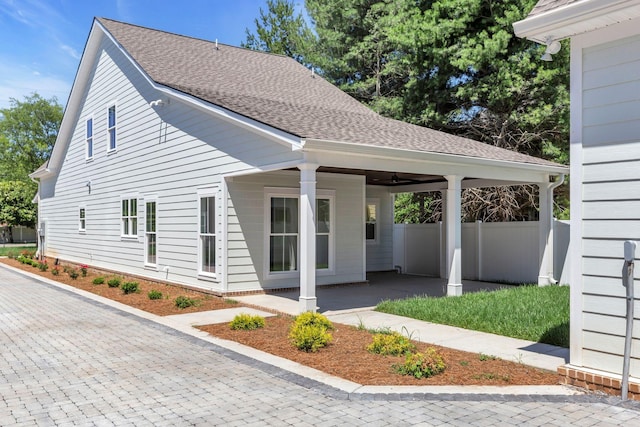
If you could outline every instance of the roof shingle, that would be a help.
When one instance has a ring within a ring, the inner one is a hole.
[[[98,17],[99,22],[155,82],[182,92],[302,138],[335,141],[419,151],[550,166],[560,166],[552,162],[427,128],[382,117],[370,109],[292,59],[284,56],[264,53],[146,28]]]
[[[534,7],[530,13],[529,13],[528,17],[532,17],[561,7],[573,3],[577,2],[582,0],[540,0]]]

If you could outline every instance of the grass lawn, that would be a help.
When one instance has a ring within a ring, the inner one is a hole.
[[[7,256],[11,254],[20,255],[21,251],[26,250],[35,251],[36,248],[35,245],[19,246],[6,246],[0,245],[0,256]]]
[[[569,347],[569,286],[518,286],[512,288],[495,291],[464,294],[459,297],[438,298],[430,297],[415,297],[407,299],[381,302],[377,307],[377,311],[458,327],[565,347]]]

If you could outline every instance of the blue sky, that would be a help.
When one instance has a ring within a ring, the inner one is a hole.
[[[218,39],[221,43],[238,45],[245,40],[245,28],[255,30],[254,19],[259,16],[259,8],[266,9],[266,0],[0,0],[0,108],[10,107],[9,98],[21,99],[35,91],[47,98],[55,96],[62,105],[66,103],[80,59],[94,16],[109,18],[139,25],[209,40]]]

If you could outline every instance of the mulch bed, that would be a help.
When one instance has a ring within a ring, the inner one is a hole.
[[[93,269],[89,269],[87,276],[73,279],[60,268],[60,275],[54,276],[51,272],[52,266],[45,272],[41,272],[38,268],[22,264],[14,259],[2,258],[0,262],[41,276],[59,282],[93,293],[160,316],[237,307],[239,304],[216,296],[190,290],[176,286],[143,280],[142,279],[118,275],[121,279],[122,283],[130,281],[139,282],[140,293],[125,295],[120,288],[110,288],[106,283],[109,278],[117,276],[113,274],[101,272]],[[181,309],[176,307],[174,300],[181,295],[198,300],[198,305]],[[157,300],[149,300],[147,293],[153,289],[162,292],[164,298]],[[99,276],[105,277],[105,283],[98,285],[93,285],[92,280]]]
[[[333,343],[315,353],[307,353],[296,349],[288,340],[287,335],[292,318],[285,316],[267,318],[265,328],[250,331],[238,330],[231,330],[228,324],[206,325],[198,328],[218,337],[238,342],[252,347],[363,385],[551,385],[558,384],[558,374],[527,366],[515,362],[488,358],[475,354],[438,346],[415,342],[419,352],[433,346],[444,358],[447,368],[444,372],[431,378],[421,379],[400,375],[392,370],[392,365],[404,362],[404,356],[383,356],[370,353],[365,349],[372,341],[372,333],[348,325],[334,324]]]

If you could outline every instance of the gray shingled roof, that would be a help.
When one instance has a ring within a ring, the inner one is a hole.
[[[530,17],[544,13],[558,8],[582,0],[540,0],[529,14],[528,17]]]
[[[306,68],[291,58],[220,44],[216,50],[215,43],[105,19],[97,19],[125,50],[156,83],[172,88],[302,138],[335,141],[412,150],[550,166],[559,166],[551,162],[446,133],[382,117],[322,78],[315,76]]]

